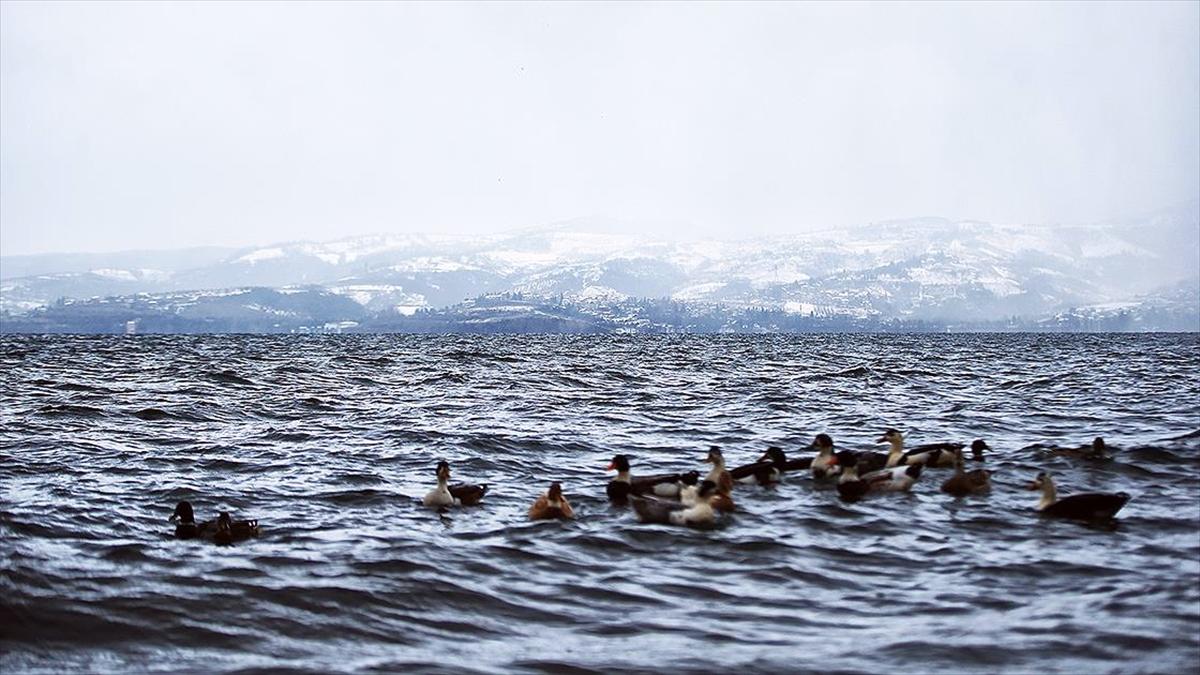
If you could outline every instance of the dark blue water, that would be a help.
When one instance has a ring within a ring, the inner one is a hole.
[[[1192,672],[1200,659],[1200,341],[1197,335],[1028,336],[462,337],[0,337],[0,670],[303,669],[507,672],[576,669],[1017,673]],[[646,526],[604,501],[607,462],[616,451],[633,455],[635,472],[698,468],[709,444],[720,444],[732,464],[752,460],[770,443],[797,455],[821,431],[847,449],[881,449],[872,442],[889,425],[905,431],[911,443],[986,438],[995,485],[991,495],[955,500],[938,489],[948,470],[927,471],[910,494],[884,495],[849,506],[802,474],[773,489],[739,488],[737,513],[712,532]],[[1109,527],[1050,521],[1031,511],[1038,495],[1020,489],[1040,470],[1053,471],[1062,492],[1126,490],[1134,498]],[[178,500],[189,499],[204,519],[223,509],[262,520],[262,537],[230,548],[174,539],[167,518]],[[484,506],[441,514],[419,506],[440,457],[453,463],[456,478],[491,483]],[[524,511],[551,480],[560,480],[580,517],[573,523],[528,523]],[[1042,453],[1031,444],[1082,445],[1101,434],[1112,447],[1113,461],[1088,462]]]

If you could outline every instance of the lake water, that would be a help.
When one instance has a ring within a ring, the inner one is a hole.
[[[1200,654],[1200,336],[1188,335],[495,336],[240,336],[0,337],[0,670],[255,669],[460,671],[597,671],[1171,673],[1195,671]],[[993,448],[984,465],[996,471],[991,495],[956,500],[938,490],[949,470],[926,470],[910,494],[883,495],[844,505],[830,487],[793,474],[775,488],[738,488],[738,512],[711,532],[642,525],[604,499],[608,462],[617,451],[632,455],[635,474],[698,468],[710,443],[722,446],[731,464],[752,461],[770,444],[802,457],[815,433],[830,433],[840,448],[880,450],[874,441],[886,427],[900,428],[912,443],[984,438]],[[1054,472],[1061,493],[1126,490],[1133,499],[1108,527],[1047,520],[1031,510],[1039,495],[1021,489],[1040,469]],[[223,509],[261,520],[262,536],[231,547],[175,539],[167,519],[179,499],[191,500],[203,520]],[[419,505],[441,457],[451,461],[456,478],[492,485],[482,506],[437,513]],[[525,511],[551,480],[561,481],[579,516],[575,522],[527,522]],[[1098,435],[1109,441],[1114,460],[1090,462],[1042,453],[1033,444],[1083,445]]]

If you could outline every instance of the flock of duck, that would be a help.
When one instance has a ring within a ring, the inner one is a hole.
[[[720,447],[711,447],[704,461],[713,466],[702,479],[699,471],[641,476],[632,475],[629,456],[616,454],[607,470],[618,472],[605,488],[608,499],[616,507],[632,507],[641,522],[704,528],[713,525],[718,513],[735,511],[733,492],[736,484],[773,485],[789,473],[808,472],[815,481],[835,483],[839,498],[852,502],[877,493],[909,491],[926,469],[952,468],[954,473],[941,484],[941,491],[959,497],[989,492],[991,471],[982,469],[966,470],[964,455],[965,443],[949,442],[927,444],[905,450],[903,434],[890,428],[877,441],[890,444],[889,453],[836,450],[831,436],[818,433],[810,448],[815,456],[789,460],[782,448],[770,447],[756,462],[728,469]],[[1091,521],[1110,520],[1131,497],[1126,493],[1083,493],[1060,498],[1050,474],[1042,471],[1026,487],[1042,493],[1036,508],[1043,515]],[[169,520],[176,523],[175,536],[183,539],[202,538],[224,546],[259,535],[258,520],[235,520],[225,511],[214,520],[196,523],[191,503],[182,500]],[[488,492],[488,485],[450,484],[450,464],[441,460],[436,466],[437,485],[422,499],[425,506],[438,509],[479,504]],[[573,519],[575,514],[559,482],[553,482],[528,510],[530,520]],[[1097,437],[1090,445],[1079,448],[1050,448],[1053,453],[1088,459],[1106,459],[1104,440]],[[972,461],[983,461],[988,445],[981,439],[969,444]]]

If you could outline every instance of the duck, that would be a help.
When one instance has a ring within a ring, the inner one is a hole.
[[[563,494],[561,484],[557,482],[552,482],[547,492],[540,496],[529,509],[529,520],[565,519],[569,520],[574,518],[574,512],[569,502]]]
[[[693,527],[705,527],[713,525],[715,514],[711,501],[715,498],[717,487],[713,481],[705,480],[700,485],[696,503],[691,506],[680,503],[636,496],[632,497],[632,504],[640,522],[645,523],[657,523]]]
[[[734,483],[731,473],[726,468],[722,450],[717,446],[711,446],[704,461],[714,465],[704,480],[712,481],[716,486],[717,493],[712,502],[713,508],[719,511],[730,512],[735,511],[735,505],[731,495]],[[681,501],[694,503],[698,494],[698,486],[693,494],[689,496],[689,500],[684,500],[681,494]]]
[[[451,474],[449,463],[443,460],[436,465],[437,486],[425,495],[423,502],[424,506],[442,508],[452,506],[464,506],[477,505],[488,491],[488,485],[457,484],[453,485],[448,484]]]
[[[860,469],[855,457],[851,454],[839,458],[839,465],[843,466],[843,475],[839,477],[837,488],[841,498],[851,501],[873,492],[896,492],[909,490],[920,476],[924,468],[923,464],[902,465],[858,475]]]
[[[1103,437],[1095,437],[1090,445],[1074,448],[1051,448],[1049,451],[1054,454],[1081,459],[1096,460],[1104,460],[1112,458],[1106,453],[1107,447]]]
[[[1124,492],[1110,493],[1081,493],[1058,499],[1055,485],[1049,473],[1041,472],[1027,486],[1028,490],[1042,490],[1042,497],[1036,508],[1042,515],[1090,521],[1106,521],[1114,517],[1130,499],[1130,495]]]
[[[990,477],[992,472],[988,470],[974,470],[969,472],[965,471],[965,463],[960,448],[956,453],[955,471],[954,475],[943,482],[941,490],[946,493],[959,497],[968,495],[987,493],[990,489]]]
[[[834,444],[832,438],[824,432],[815,437],[812,447],[817,450],[817,456],[812,459],[809,467],[815,480],[820,480],[831,478],[839,473],[839,465],[838,458],[834,451]]]
[[[190,539],[202,536],[213,527],[214,523],[210,521],[199,523],[195,522],[193,507],[188,501],[179,501],[176,506],[173,514],[169,517],[168,521],[176,524],[175,537],[182,539]]]
[[[785,452],[780,447],[772,446],[754,463],[741,466],[730,471],[731,476],[734,481],[751,484],[768,485],[779,482],[787,466],[787,460]]]
[[[837,453],[838,464],[841,468],[837,480],[837,488],[840,498],[846,501],[854,501],[865,495],[868,490],[868,484],[862,481],[859,476],[858,471],[860,464],[860,458],[856,452],[844,450]]]
[[[962,443],[950,442],[924,444],[905,451],[903,433],[893,428],[888,428],[876,442],[888,442],[891,446],[887,458],[885,468],[911,464],[924,464],[930,467],[953,467],[955,462],[955,452],[966,445]],[[975,460],[982,461],[984,450],[989,448],[981,438],[971,444]]]
[[[223,511],[219,514],[213,535],[213,542],[219,545],[230,545],[259,535],[258,520],[248,520],[234,521],[228,512]]]
[[[631,495],[638,495],[650,492],[663,496],[673,496],[678,497],[679,491],[680,474],[664,474],[633,477],[631,473],[631,468],[629,457],[623,454],[614,455],[607,471],[617,470],[617,474],[609,483],[606,489],[606,494],[612,504],[621,506],[626,505]],[[662,489],[660,494],[656,487],[661,484],[670,484]]]

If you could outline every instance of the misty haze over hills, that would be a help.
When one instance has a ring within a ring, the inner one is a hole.
[[[437,330],[561,330],[779,330],[792,317],[882,322],[932,322],[934,328],[968,327],[1015,320],[1047,322],[1072,311],[1098,318],[1121,316],[1124,322],[1101,326],[1132,330],[1197,329],[1200,325],[1200,210],[1195,202],[1138,219],[1081,226],[1002,225],[931,218],[894,221],[794,235],[735,240],[672,241],[633,233],[617,224],[591,218],[490,236],[376,235],[321,242],[293,242],[246,249],[206,248],[108,254],[37,255],[0,258],[0,302],[6,331],[120,332],[127,321],[140,320],[142,331],[305,330],[424,330],[431,324],[404,323],[438,310]],[[656,300],[684,313],[699,311],[710,318],[703,326],[688,319],[633,318],[625,309],[639,299]],[[782,318],[769,323],[720,320],[766,309]],[[554,319],[512,322],[513,316]],[[569,308],[569,320],[552,308]]]

